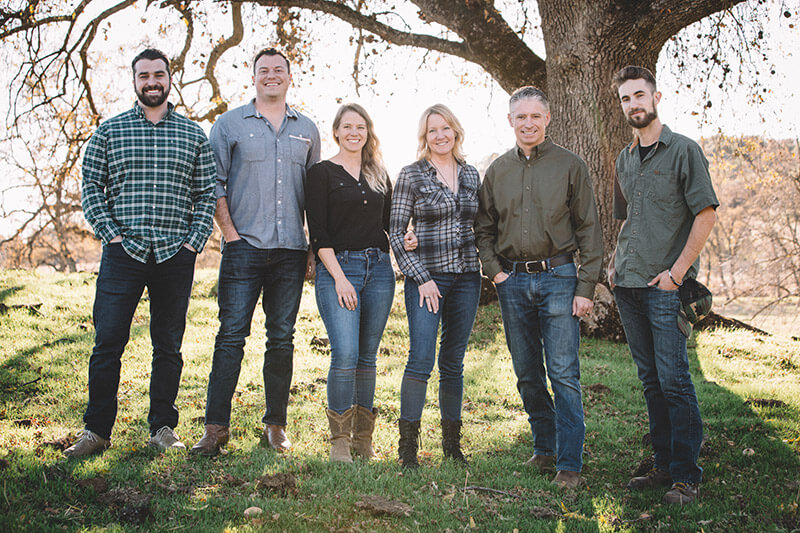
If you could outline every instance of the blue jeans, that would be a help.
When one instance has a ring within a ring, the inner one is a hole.
[[[343,413],[354,405],[360,405],[372,411],[376,377],[376,358],[381,339],[391,308],[394,294],[395,278],[389,254],[376,248],[360,251],[343,251],[335,255],[347,279],[353,286],[358,296],[358,305],[353,311],[339,305],[334,280],[322,262],[318,262],[315,289],[317,305],[329,337],[331,349],[331,360],[327,384],[328,407],[339,414]]]
[[[532,429],[535,454],[556,456],[556,470],[580,472],[582,467],[582,456],[585,428],[581,395],[579,353],[580,336],[579,321],[572,313],[572,304],[577,281],[575,264],[570,263],[539,273],[509,273],[509,278],[497,286],[506,338],[517,380],[517,386]],[[554,400],[547,389],[548,377],[553,391]]]
[[[442,296],[437,313],[431,313],[425,305],[419,306],[418,283],[407,277],[404,289],[410,341],[409,355],[401,386],[401,419],[413,422],[420,420],[425,402],[427,383],[436,360],[436,344],[439,325],[441,321],[441,335],[438,358],[439,378],[439,404],[442,419],[457,421],[461,419],[463,388],[463,360],[477,311],[480,296],[481,282],[480,272],[469,272],[461,274],[439,273],[431,274]]]
[[[150,332],[153,351],[149,393],[150,403],[148,422],[152,434],[165,425],[175,429],[178,423],[178,411],[175,405],[183,363],[180,351],[193,279],[196,254],[182,246],[177,254],[157,265],[151,253],[148,263],[141,263],[127,255],[121,243],[112,243],[103,247],[93,312],[95,331],[95,343],[89,364],[89,401],[84,417],[85,427],[106,439],[110,439],[117,412],[117,396],[121,367],[121,357],[129,338],[133,316],[145,287],[147,287],[150,303]]]
[[[260,295],[265,316],[266,344],[263,372],[266,407],[262,422],[285,426],[288,400],[293,368],[293,339],[295,322],[301,299],[307,258],[307,251],[280,249],[259,249],[242,239],[225,244],[220,267],[218,294],[220,328],[216,340],[208,388],[205,424],[230,425],[231,399],[237,384],[244,352],[245,338],[249,336],[253,314]]]
[[[703,435],[702,423],[698,402],[689,370],[686,339],[676,323],[680,305],[678,291],[664,291],[656,287],[642,288],[626,288],[618,286],[613,290],[629,346],[642,383],[649,416],[651,441],[654,451],[656,468],[670,472],[673,482],[700,483],[703,470],[696,464]]]

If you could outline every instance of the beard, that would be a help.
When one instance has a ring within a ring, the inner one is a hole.
[[[141,91],[137,90],[135,91],[138,99],[141,104],[147,107],[158,107],[164,103],[167,100],[170,90],[169,86],[165,89],[159,85],[144,86]],[[149,95],[145,92],[152,89],[159,89],[159,93],[154,95]]]
[[[655,108],[651,111],[646,111],[645,109],[639,108],[640,109],[633,110],[633,112],[640,111],[645,111],[643,116],[634,117],[629,114],[627,117],[627,121],[633,128],[640,129],[644,128],[651,124],[658,116]]]

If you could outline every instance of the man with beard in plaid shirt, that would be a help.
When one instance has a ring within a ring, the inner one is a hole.
[[[122,354],[129,338],[132,319],[145,286],[148,290],[151,318],[150,329],[153,351],[148,422],[151,436],[149,444],[158,449],[185,449],[173,430],[179,421],[175,404],[183,362],[180,352],[197,253],[201,251],[211,233],[214,210],[215,163],[207,137],[198,125],[177,113],[167,99],[171,85],[169,62],[163,52],[147,48],[133,59],[132,65],[135,91],[138,99],[133,108],[103,123],[88,143],[83,165],[82,201],[85,217],[104,244],[93,312],[96,338],[89,364],[89,402],[84,416],[85,428],[80,439],[63,453],[70,457],[81,457],[102,451],[108,447],[117,412],[117,398]]]

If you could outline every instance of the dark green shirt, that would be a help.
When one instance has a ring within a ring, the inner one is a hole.
[[[665,125],[656,144],[641,161],[636,139],[619,154],[616,163],[616,173],[619,186],[614,199],[614,216],[625,221],[619,235],[615,263],[615,284],[631,288],[644,287],[658,274],[672,267],[684,248],[696,215],[705,208],[719,206],[708,170],[708,162],[699,145],[687,137],[674,133]],[[685,277],[696,278],[700,258],[690,268]]]
[[[112,118],[100,125],[88,143],[83,162],[82,204],[85,216],[104,245],[119,234],[123,237],[122,245],[129,256],[144,263],[152,252],[158,264],[177,254],[184,242],[201,252],[212,231],[215,206],[215,165],[210,145],[203,130],[195,123],[175,112],[171,103],[166,114],[156,125],[147,120],[141,107],[137,103],[132,109]]]
[[[528,159],[517,146],[498,158],[488,168],[479,192],[479,209],[475,224],[476,240],[484,272],[490,279],[502,270],[498,256],[514,261],[543,260],[566,253],[581,252],[576,295],[592,299],[594,294],[594,286],[600,279],[603,244],[594,195],[586,164],[575,154],[556,144],[549,138],[534,148]]]

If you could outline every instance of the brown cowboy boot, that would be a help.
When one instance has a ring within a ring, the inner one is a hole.
[[[268,445],[273,449],[279,452],[286,452],[290,450],[292,445],[285,433],[285,426],[270,424],[264,424],[263,433],[261,439],[262,445]]]
[[[220,453],[220,452],[229,439],[229,426],[213,424],[206,424],[203,435],[199,441],[191,448],[190,453],[206,456],[214,456]]]
[[[353,414],[355,409],[352,407],[340,415],[331,409],[326,410],[329,423],[331,436],[330,437],[331,446],[330,453],[330,460],[333,462],[353,463],[350,451],[351,443],[351,433]]]
[[[373,434],[378,413],[378,408],[373,408],[372,411],[362,406],[356,405],[354,409],[351,448],[352,452],[369,460],[378,460],[379,458],[373,448]]]

